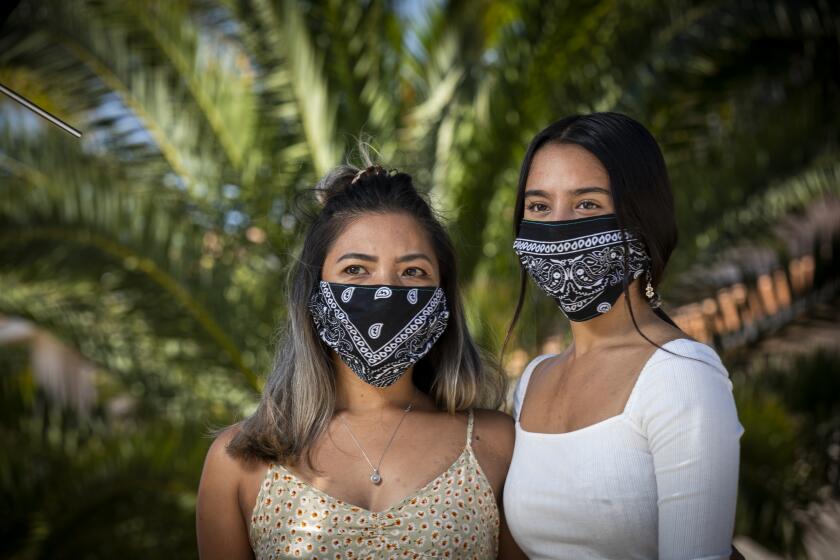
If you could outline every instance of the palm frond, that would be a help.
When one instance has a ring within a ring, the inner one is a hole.
[[[147,39],[149,49],[161,53],[159,59],[172,69],[176,80],[185,85],[189,96],[211,130],[228,162],[237,172],[242,170],[246,156],[257,147],[254,136],[257,116],[255,97],[255,73],[246,54],[236,43],[214,28],[201,26],[195,14],[190,13],[190,2],[128,2],[117,7],[106,4],[101,7],[101,17],[111,27],[140,28],[133,33]],[[133,48],[138,49],[138,39],[134,39]]]
[[[265,79],[269,87],[287,90],[292,93],[287,104],[277,108],[277,112],[294,116],[300,124],[314,171],[319,176],[340,161],[342,151],[336,140],[336,109],[323,70],[324,61],[320,57],[310,37],[298,4],[292,1],[282,3],[282,11],[266,0],[254,0],[254,9],[263,24],[266,45],[280,55],[284,62],[282,66],[278,65]]]
[[[62,175],[48,175],[45,186],[27,185],[14,181],[6,181],[7,188],[22,189],[18,197],[2,199],[0,214],[4,216],[0,240],[0,251],[7,255],[3,265],[19,270],[51,260],[59,272],[66,267],[76,273],[85,272],[72,265],[74,254],[83,259],[90,259],[92,251],[100,256],[95,259],[106,269],[116,267],[144,278],[179,306],[182,312],[191,317],[254,387],[258,385],[255,374],[245,365],[240,349],[228,329],[217,317],[223,317],[215,293],[229,286],[233,272],[224,265],[225,259],[208,256],[205,244],[206,233],[198,223],[183,220],[184,213],[190,210],[177,196],[167,204],[166,199],[157,195],[155,189],[144,189],[132,181],[129,186],[115,168],[101,163],[97,158],[77,153],[68,158],[66,141],[51,147],[47,139],[40,139],[37,150],[20,150],[33,158],[28,167],[46,169],[57,169],[52,163],[67,158],[77,164],[72,166],[64,165]],[[18,137],[18,146],[27,144]],[[90,271],[97,276],[102,273],[95,269]]]

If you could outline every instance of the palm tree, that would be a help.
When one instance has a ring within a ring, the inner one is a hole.
[[[114,476],[161,457],[139,443],[146,430],[191,451],[174,480],[195,482],[182,473],[198,471],[201,454],[176,433],[196,434],[204,423],[222,424],[248,410],[270,361],[270,339],[283,310],[283,274],[297,246],[307,190],[324,171],[344,158],[355,136],[370,136],[386,163],[410,171],[446,218],[459,246],[473,329],[487,346],[497,346],[511,311],[497,302],[514,300],[518,272],[507,250],[517,167],[529,138],[549,121],[571,112],[615,109],[635,114],[661,139],[677,190],[685,246],[676,259],[673,277],[709,249],[720,217],[730,209],[751,208],[769,186],[792,184],[836,161],[838,120],[832,104],[837,92],[837,8],[822,2],[729,3],[677,1],[450,1],[430,4],[409,18],[405,3],[325,0],[23,1],[0,35],[0,81],[86,131],[82,143],[61,134],[6,103],[0,103],[0,257],[0,315],[24,319],[79,353],[95,370],[100,399],[80,428],[62,430],[48,414],[37,429],[94,446],[99,437],[108,444],[89,460],[105,462],[124,440],[135,442],[137,462],[112,464]],[[52,539],[85,533],[42,522],[16,555],[50,554]],[[531,350],[556,329],[536,303],[526,309],[532,328],[521,331],[517,344]],[[124,407],[134,431],[110,431],[107,409]],[[9,359],[3,361],[25,388],[31,378],[29,361]],[[15,520],[16,527],[52,518],[36,506]],[[46,472],[75,455],[48,452]],[[18,478],[3,477],[5,488],[29,488]],[[11,456],[2,469],[27,473]],[[165,489],[160,502],[140,506],[156,512],[168,498]],[[11,420],[2,437],[12,438],[19,425]],[[36,408],[50,401],[36,391]],[[81,458],[76,474],[87,481]],[[185,546],[192,537],[165,545]],[[791,116],[782,128],[778,115]],[[96,433],[88,424],[105,423]]]

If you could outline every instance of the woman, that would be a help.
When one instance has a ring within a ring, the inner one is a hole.
[[[466,327],[458,290],[454,252],[448,236],[406,174],[387,172],[376,165],[360,170],[346,165],[331,172],[318,187],[324,205],[311,223],[289,282],[288,328],[258,408],[249,418],[220,434],[208,452],[198,494],[197,529],[201,558],[495,558],[502,518],[497,506],[513,447],[513,425],[508,415],[488,410],[472,410],[482,404],[497,407],[504,387],[501,378],[483,366]],[[501,552],[512,543],[502,537]]]
[[[650,133],[636,121],[614,112],[567,117],[541,131],[530,144],[521,169],[515,213],[516,251],[522,265],[522,286],[513,324],[522,307],[527,275],[556,302],[570,323],[573,342],[562,354],[539,356],[527,366],[515,391],[516,444],[503,496],[508,523],[516,542],[530,558],[729,558],[735,511],[741,430],[727,372],[712,348],[690,339],[659,309],[656,291],[677,238],[673,199],[662,154]]]

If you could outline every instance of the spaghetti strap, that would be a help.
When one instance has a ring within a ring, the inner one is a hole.
[[[474,413],[472,409],[468,411],[468,423],[467,428],[466,447],[471,448],[471,444],[474,424]]]
[[[392,558],[401,555],[392,549],[391,538],[354,538],[359,535],[391,535],[398,544],[418,558],[441,558],[445,556],[453,560],[496,558],[498,552],[499,510],[491,484],[482,470],[470,445],[474,424],[474,411],[458,411],[455,417],[460,422],[462,412],[467,412],[467,444],[451,465],[421,488],[413,491],[386,509],[373,511],[331,495],[301,479],[285,465],[276,462],[267,472],[250,515],[249,537],[255,560],[294,560],[315,554],[320,558],[345,557],[351,553],[353,557]],[[336,538],[342,534],[356,535],[351,539]],[[297,516],[288,516],[285,512],[297,512]],[[335,538],[321,538],[330,532]]]

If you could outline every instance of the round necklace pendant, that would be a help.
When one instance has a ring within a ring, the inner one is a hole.
[[[381,483],[382,479],[381,475],[379,474],[378,470],[374,470],[370,477],[370,481],[375,485],[379,485]]]

